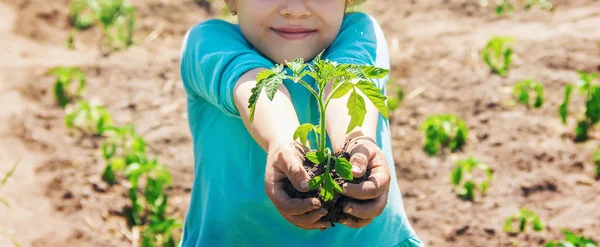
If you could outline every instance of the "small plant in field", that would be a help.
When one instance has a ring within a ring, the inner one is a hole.
[[[513,13],[515,9],[512,0],[496,0],[496,4],[495,13],[498,15],[506,15],[511,14]]]
[[[567,230],[563,230],[563,232],[565,236],[565,240],[561,241],[553,241],[546,244],[545,247],[598,247],[597,243],[592,240],[592,239],[584,237],[585,236],[579,236]]]
[[[102,156],[107,163],[104,170],[102,177],[104,181],[111,185],[116,183],[116,177],[115,172],[124,170],[128,165],[139,162],[146,157],[146,143],[144,139],[135,132],[135,127],[132,125],[128,125],[123,127],[110,127],[106,129],[108,137],[102,145]]]
[[[521,103],[529,107],[533,106],[535,108],[539,108],[543,106],[544,100],[544,88],[543,84],[537,81],[530,79],[526,79],[518,82],[514,85],[513,90],[513,96],[517,102]],[[531,93],[534,93],[533,100],[533,105],[530,104],[532,98]]]
[[[128,47],[134,44],[133,37],[136,18],[136,12],[134,7],[125,0],[76,0],[71,3],[71,10],[70,17],[72,25],[78,29],[85,29],[91,26],[95,21],[99,21],[102,26],[103,39],[105,39],[105,46],[113,50],[120,50]]]
[[[482,194],[486,194],[488,189],[491,184],[493,176],[492,171],[487,164],[481,162],[473,157],[468,158],[463,160],[459,160],[456,164],[456,166],[451,173],[451,182],[454,187],[459,189],[458,194],[463,198],[467,200],[474,200],[475,192],[478,188]],[[484,172],[485,174],[485,178],[476,179],[473,174],[473,170],[475,168]]]
[[[503,231],[510,234],[514,234],[523,233],[526,229],[527,224],[530,224],[532,229],[539,232],[539,231],[543,230],[543,224],[540,219],[535,213],[530,210],[522,208],[524,209],[520,209],[519,214],[511,216],[506,219],[503,229]],[[518,222],[518,231],[513,228],[515,221]]]
[[[540,9],[551,10],[549,11],[553,10],[553,5],[550,1],[546,0],[526,0],[525,3],[525,9],[528,10],[534,6],[536,6],[540,8]]]
[[[388,97],[387,96],[387,101],[388,107],[390,111],[393,111],[399,107],[403,100],[404,96],[404,92],[403,88],[397,85],[393,85],[392,95]]]
[[[305,163],[305,168],[310,168],[315,166],[323,168],[320,174],[312,174],[309,183],[310,190],[317,192],[323,202],[333,202],[327,204],[333,207],[339,202],[336,192],[341,195],[342,190],[339,184],[354,180],[351,170],[351,165],[348,160],[349,154],[332,154],[331,150],[326,147],[326,128],[325,113],[331,99],[340,98],[345,95],[350,94],[347,104],[348,113],[351,119],[346,131],[347,134],[356,127],[362,126],[366,113],[366,107],[364,98],[359,92],[365,95],[386,119],[388,115],[388,108],[385,102],[386,97],[370,79],[383,78],[388,74],[388,70],[371,66],[363,65],[343,64],[321,59],[322,52],[309,64],[305,64],[302,59],[295,59],[287,64],[293,75],[289,75],[282,65],[276,65],[273,69],[263,71],[257,75],[257,85],[252,90],[252,94],[249,100],[249,120],[252,125],[254,118],[254,112],[260,93],[265,90],[268,98],[272,100],[283,80],[289,80],[302,85],[317,99],[320,116],[320,124],[316,126],[306,123],[298,127],[294,134],[293,138],[300,141],[305,146],[307,142],[308,135],[311,131],[315,131],[315,142],[318,146],[317,150],[306,153],[306,158],[311,164]],[[316,81],[317,87],[316,91],[302,79],[307,75],[311,77]],[[332,90],[328,96],[324,95],[324,90],[329,82],[332,82]],[[327,216],[332,217],[332,222],[339,222],[340,215],[331,215],[331,209]],[[304,193],[297,196],[308,196],[309,194]],[[369,177],[367,173],[363,178]]]
[[[79,68],[75,67],[59,67],[51,69],[46,73],[57,77],[56,81],[54,85],[54,94],[57,101],[60,106],[64,108],[75,99],[79,99],[83,90],[85,89],[86,83],[86,76]],[[76,87],[72,86],[73,81],[77,82]]]
[[[430,156],[437,155],[443,147],[449,147],[453,153],[459,150],[466,144],[468,137],[468,130],[465,123],[457,115],[446,114],[448,115],[436,115],[430,116],[420,125],[419,130],[424,131],[425,137],[424,151]]]
[[[589,138],[588,134],[589,130],[595,126],[600,120],[600,84],[594,84],[593,81],[600,75],[596,74],[590,74],[579,71],[580,79],[578,83],[579,92],[585,95],[585,112],[578,122],[576,129],[575,129],[577,141],[585,141]],[[564,99],[563,103],[559,107],[559,114],[563,123],[566,124],[568,113],[568,107],[570,100],[570,96],[573,89],[573,84],[567,84],[565,88]]]
[[[68,105],[65,111],[65,124],[68,130],[72,132],[76,130],[84,134],[99,136],[103,134],[108,127],[112,125],[112,118],[106,109],[102,106],[95,105],[84,101],[80,101],[73,105]]]
[[[511,37],[501,37],[493,36],[488,42],[481,52],[482,58],[485,63],[489,66],[492,72],[504,77],[508,74],[508,70],[512,62],[512,57],[513,51],[511,46],[515,41],[515,39]]]

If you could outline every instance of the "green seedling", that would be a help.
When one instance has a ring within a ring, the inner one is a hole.
[[[503,37],[493,36],[488,42],[485,48],[481,52],[482,58],[485,63],[489,66],[492,73],[495,73],[503,77],[507,76],[509,68],[512,63],[512,53],[513,55],[512,45],[515,41],[515,39],[511,37]]]
[[[562,229],[565,236],[565,239],[562,241],[552,241],[546,244],[545,247],[598,247],[597,243],[592,240],[592,239],[584,237],[585,236],[579,236],[567,230]]]
[[[465,123],[457,115],[446,114],[448,115],[434,115],[429,117],[420,125],[419,130],[424,131],[425,137],[425,143],[423,148],[426,153],[431,156],[437,155],[443,147],[449,147],[453,153],[461,149],[466,144],[468,137],[468,130]]]
[[[461,197],[467,200],[473,200],[475,196],[475,192],[478,188],[482,194],[486,194],[488,189],[491,184],[493,177],[492,171],[489,166],[472,157],[463,160],[459,160],[456,164],[456,166],[452,172],[450,179],[452,184],[455,188],[459,188],[458,193]],[[473,175],[473,169],[475,168],[481,170],[485,173],[485,179],[476,179]]]
[[[173,233],[178,231],[183,227],[183,223],[181,220],[174,218],[168,218],[152,217],[149,224],[142,234],[143,238],[142,243],[142,247],[152,247],[156,246],[171,247],[176,247],[177,243],[174,238]]]
[[[578,84],[579,92],[585,95],[585,112],[578,122],[577,126],[575,130],[576,134],[576,141],[585,141],[589,139],[589,130],[595,126],[600,120],[600,84],[594,84],[593,81],[598,78],[599,74],[590,74],[583,72],[579,72],[580,78]],[[564,99],[563,103],[559,107],[559,114],[563,123],[566,124],[568,115],[568,106],[570,102],[570,97],[574,86],[571,84],[567,84],[565,88]]]
[[[80,101],[73,105],[68,105],[65,111],[66,112],[65,119],[65,124],[68,130],[72,132],[76,130],[84,134],[97,136],[101,136],[112,123],[112,118],[106,109],[102,106],[94,105],[84,101]]]
[[[86,76],[79,68],[75,67],[57,67],[48,71],[47,74],[52,75],[57,77],[54,86],[54,94],[57,101],[60,107],[64,108],[70,103],[77,99],[81,99],[81,94],[85,88],[86,84]],[[77,82],[76,87],[72,85],[73,82]]]
[[[326,171],[310,180],[309,185],[311,189],[320,189],[320,195],[324,202],[332,200],[335,192],[342,194],[342,189],[334,180],[330,173],[333,167],[338,175],[347,180],[353,180],[350,163],[344,158],[335,158],[326,146],[326,128],[325,113],[331,99],[337,99],[349,94],[347,104],[348,114],[351,119],[345,132],[348,133],[357,127],[362,126],[367,111],[365,101],[361,93],[367,97],[384,117],[388,119],[388,107],[385,102],[386,98],[381,89],[376,86],[372,79],[384,78],[390,72],[385,69],[365,65],[343,64],[321,59],[322,53],[315,57],[310,64],[305,64],[303,59],[295,59],[290,62],[286,62],[288,68],[292,73],[291,77],[280,63],[270,70],[265,70],[257,75],[257,85],[252,90],[252,94],[249,100],[249,122],[253,123],[256,104],[262,91],[266,91],[267,96],[271,102],[283,80],[290,80],[303,86],[317,99],[320,115],[318,127],[307,123],[301,125],[295,132],[293,138],[303,144],[307,144],[308,134],[313,130],[315,134],[315,143],[319,143],[316,151],[307,153],[306,158],[315,164],[326,164]],[[302,79],[307,75],[316,81],[316,91]],[[331,82],[332,88],[330,95],[325,95],[325,88]]]
[[[544,0],[526,0],[525,3],[525,9],[528,10],[535,6],[541,9],[549,10],[549,11],[553,10],[553,5],[550,1]]]
[[[544,100],[544,88],[543,84],[537,81],[530,79],[526,79],[518,82],[514,85],[513,90],[513,96],[517,102],[521,103],[529,107],[533,106],[535,108],[539,108],[543,106]],[[533,100],[533,105],[530,104],[532,98],[531,93],[534,93]]]
[[[496,0],[496,4],[495,13],[498,15],[508,15],[513,13],[515,9],[514,5],[512,1],[513,0]]]
[[[125,0],[77,0],[71,3],[71,12],[70,17],[72,25],[77,29],[84,29],[90,27],[94,22],[99,21],[102,27],[103,38],[105,41],[105,46],[112,50],[122,50],[134,44],[133,37],[136,19],[136,12],[134,7]]]
[[[0,182],[0,188],[1,188],[5,185],[8,180],[14,173],[17,166],[19,162],[16,162],[13,166],[4,176]],[[1,197],[0,198],[0,203],[4,204],[6,207],[10,207],[10,206],[7,200]]]
[[[111,127],[107,129],[108,138],[104,142],[102,145],[102,154],[104,159],[107,163],[104,170],[102,177],[104,181],[111,185],[116,183],[116,176],[115,172],[119,172],[122,171],[131,164],[141,162],[146,156],[146,142],[140,135],[136,134],[135,129],[133,125],[129,125],[122,127]]]
[[[596,165],[596,177],[599,178],[600,178],[600,146],[596,151],[594,155],[593,159]]]
[[[503,227],[503,231],[510,234],[516,234],[525,232],[527,224],[531,224],[531,228],[535,231],[539,232],[539,231],[543,230],[543,224],[538,216],[533,212],[524,208],[519,211],[518,215],[514,215],[507,218]],[[518,231],[515,230],[513,226],[515,221],[519,222],[518,223]]]
[[[392,90],[393,94],[387,98],[388,109],[391,111],[393,111],[398,108],[401,104],[403,100],[404,96],[404,92],[403,88],[397,85],[394,85]]]
[[[135,225],[139,225],[142,223],[141,216],[143,212],[147,212],[150,215],[164,217],[167,205],[167,196],[164,191],[171,183],[171,176],[166,167],[159,163],[156,159],[150,160],[143,157],[139,162],[130,164],[125,170],[125,174],[131,187],[129,191],[129,197],[132,203],[132,209],[130,215],[130,221]],[[145,179],[146,187],[142,190],[140,190],[139,185],[141,179]]]
[[[93,24],[95,20],[95,16],[91,8],[90,4],[91,0],[73,0],[70,5],[69,9],[70,9],[69,19],[72,26],[79,30],[84,30],[90,28]]]

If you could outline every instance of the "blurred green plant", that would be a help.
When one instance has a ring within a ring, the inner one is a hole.
[[[506,219],[504,224],[503,231],[510,234],[516,234],[525,232],[527,224],[531,224],[531,228],[535,231],[542,231],[544,227],[542,222],[538,216],[532,211],[528,209],[522,208],[517,215],[510,216]],[[519,226],[516,232],[513,226],[515,221],[518,222]]]
[[[577,126],[575,130],[576,136],[576,141],[585,141],[589,139],[589,130],[595,126],[600,120],[600,84],[595,84],[592,82],[600,76],[596,73],[587,73],[580,71],[579,73],[580,79],[577,84],[578,84],[579,93],[585,95],[585,111],[582,117],[579,118]],[[559,114],[563,123],[566,124],[568,115],[568,106],[570,102],[570,96],[574,87],[573,84],[567,84],[564,93],[564,101],[559,107]]]
[[[514,11],[515,10],[513,2],[510,0],[497,0],[496,3],[495,13],[498,15],[505,15],[512,14]]]
[[[112,118],[105,107],[88,103],[88,102],[81,100],[75,104],[70,104],[66,107],[65,124],[68,130],[71,132],[79,131],[80,133],[97,136],[101,136],[106,131],[108,127],[112,125]]]
[[[392,87],[392,94],[389,96],[387,98],[388,109],[393,112],[396,109],[401,105],[404,98],[404,91],[402,87],[394,84]]]
[[[425,137],[424,151],[430,156],[437,155],[443,147],[449,147],[453,153],[462,148],[466,143],[468,139],[468,130],[463,120],[456,115],[448,114],[443,114],[441,115],[433,115],[429,117],[420,125],[419,130],[424,131]]]
[[[50,70],[46,73],[57,77],[54,86],[54,95],[59,105],[64,108],[70,103],[77,99],[81,98],[81,95],[86,85],[86,76],[79,68],[75,67],[57,67]],[[72,82],[77,80],[78,84],[73,88]]]
[[[526,0],[525,3],[525,9],[528,10],[535,6],[541,9],[543,9],[551,11],[553,10],[553,5],[550,1],[544,0]]]
[[[513,86],[513,95],[514,99],[528,107],[540,108],[544,102],[544,85],[537,81],[530,79],[526,79],[518,82]],[[535,92],[533,99],[533,105],[530,104],[532,96],[530,94]]]
[[[563,231],[565,238],[563,241],[552,241],[546,244],[545,247],[598,247],[597,243],[591,239],[583,236],[579,236],[565,229],[561,230]]]
[[[515,41],[515,39],[511,37],[503,37],[493,36],[482,50],[481,55],[483,60],[490,68],[492,72],[504,77],[507,76],[508,70],[512,62],[512,57],[513,51],[511,46]]]
[[[110,126],[106,131],[108,136],[102,144],[102,155],[105,161],[107,162],[102,176],[104,181],[111,185],[116,183],[116,176],[115,172],[122,172],[128,165],[141,162],[146,156],[146,141],[139,135],[135,131],[135,126],[130,124],[123,127]]]
[[[105,40],[104,46],[114,51],[125,49],[134,44],[133,37],[136,19],[136,10],[127,0],[76,0],[71,3],[70,21],[73,27],[79,30],[87,29],[94,24],[98,20],[102,26],[103,39]]]
[[[473,200],[475,196],[475,192],[478,188],[481,192],[481,194],[485,195],[488,189],[491,184],[493,177],[492,171],[487,164],[481,162],[473,157],[469,157],[469,158],[457,161],[456,166],[452,172],[450,179],[452,184],[454,188],[459,188],[458,193],[463,199],[469,200]],[[473,169],[475,168],[482,170],[485,174],[485,178],[481,179],[476,179],[473,175]]]

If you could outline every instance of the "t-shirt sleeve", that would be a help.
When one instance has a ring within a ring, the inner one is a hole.
[[[233,88],[240,76],[251,69],[260,68],[273,68],[273,63],[259,54],[245,39],[238,26],[221,20],[211,19],[198,24],[188,31],[183,41],[181,53],[180,71],[185,90],[189,98],[194,99],[201,98],[214,105],[229,116],[239,116],[239,112],[234,103],[233,96]]]
[[[358,64],[365,65],[374,65],[381,68],[390,69],[390,60],[386,41],[382,29],[376,20],[372,17],[366,14],[357,12],[347,13],[345,17],[338,35],[330,47],[323,53],[323,58],[340,63]],[[378,87],[384,89],[388,77],[375,80]]]

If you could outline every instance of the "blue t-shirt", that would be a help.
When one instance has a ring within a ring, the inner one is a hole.
[[[270,68],[274,66],[272,61],[264,57],[245,40],[238,26],[224,21],[211,19],[200,23],[189,30],[184,40],[181,55],[181,74],[187,97],[188,115],[194,150],[194,182],[191,193],[191,203],[186,217],[180,246],[275,246],[283,244],[288,247],[297,246],[423,246],[410,225],[405,214],[400,191],[396,179],[391,180],[387,206],[381,215],[363,228],[355,229],[339,224],[324,231],[317,230],[307,231],[294,226],[282,217],[264,192],[264,177],[267,154],[249,134],[242,121],[233,100],[233,87],[241,75],[254,68]],[[389,69],[389,57],[383,32],[377,22],[371,17],[362,13],[348,13],[345,17],[339,34],[331,46],[325,51],[323,58],[341,63],[370,64]],[[300,122],[317,124],[319,116],[317,102],[303,86],[289,81],[283,81],[289,92]],[[389,165],[391,178],[396,178],[388,120],[379,115],[377,134],[377,142],[385,154]],[[376,81],[377,85],[384,90],[387,77]],[[306,81],[314,86],[314,80]]]

